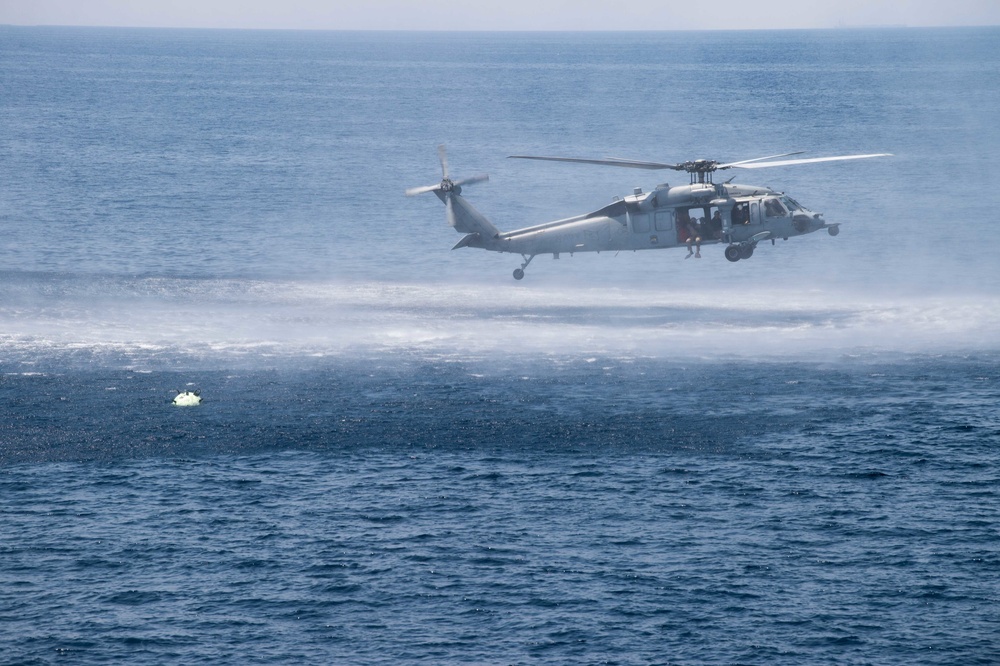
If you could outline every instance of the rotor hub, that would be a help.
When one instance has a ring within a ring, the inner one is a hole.
[[[679,164],[678,167],[690,174],[690,180],[691,184],[700,183],[712,184],[712,178],[711,174],[720,167],[720,163],[716,160],[702,159],[689,161]]]
[[[685,162],[681,165],[684,170],[690,173],[709,173],[715,171],[720,163],[714,160],[702,159],[690,161]]]

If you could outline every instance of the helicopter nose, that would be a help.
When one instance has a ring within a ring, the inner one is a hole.
[[[794,215],[793,220],[794,225],[801,233],[805,233],[818,230],[827,226],[819,214],[811,216],[802,213]]]

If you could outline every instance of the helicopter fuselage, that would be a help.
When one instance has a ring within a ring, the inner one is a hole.
[[[471,233],[455,247],[474,247],[492,251],[517,253],[530,257],[541,254],[658,249],[725,243],[737,248],[739,252],[726,253],[732,261],[747,257],[760,240],[792,237],[827,228],[835,235],[838,226],[825,223],[820,214],[808,210],[790,198],[769,188],[732,184],[696,183],[671,187],[663,184],[647,194],[637,190],[632,194],[591,213],[493,235],[480,232]]]

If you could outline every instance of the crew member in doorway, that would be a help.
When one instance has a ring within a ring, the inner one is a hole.
[[[709,233],[711,237],[718,240],[722,238],[722,232],[723,222],[720,211],[716,209],[708,225],[709,227]]]
[[[689,217],[685,222],[687,234],[687,242],[688,253],[684,259],[690,258],[693,253],[696,258],[701,258],[700,251],[700,246],[702,238],[700,225],[693,219]],[[695,247],[694,253],[692,250],[692,243]]]

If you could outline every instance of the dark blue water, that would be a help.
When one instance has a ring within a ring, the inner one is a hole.
[[[0,663],[996,663],[1000,658],[1000,275],[995,158],[1000,152],[1000,33],[997,29],[625,34],[381,34],[0,28]],[[579,213],[672,176],[505,160],[520,152],[675,161],[704,157],[730,161],[800,149],[815,155],[890,151],[894,158],[754,172],[737,180],[777,186],[844,227],[839,237],[816,234],[760,248],[752,260],[731,264],[710,248],[698,262],[671,251],[536,259],[522,283],[510,279],[517,258],[450,248],[457,239],[433,196],[405,199],[402,190],[439,178],[435,145],[447,142],[455,176],[489,171],[492,182],[467,189],[469,199],[503,229]],[[198,388],[205,401],[196,409],[170,406],[176,391]]]

